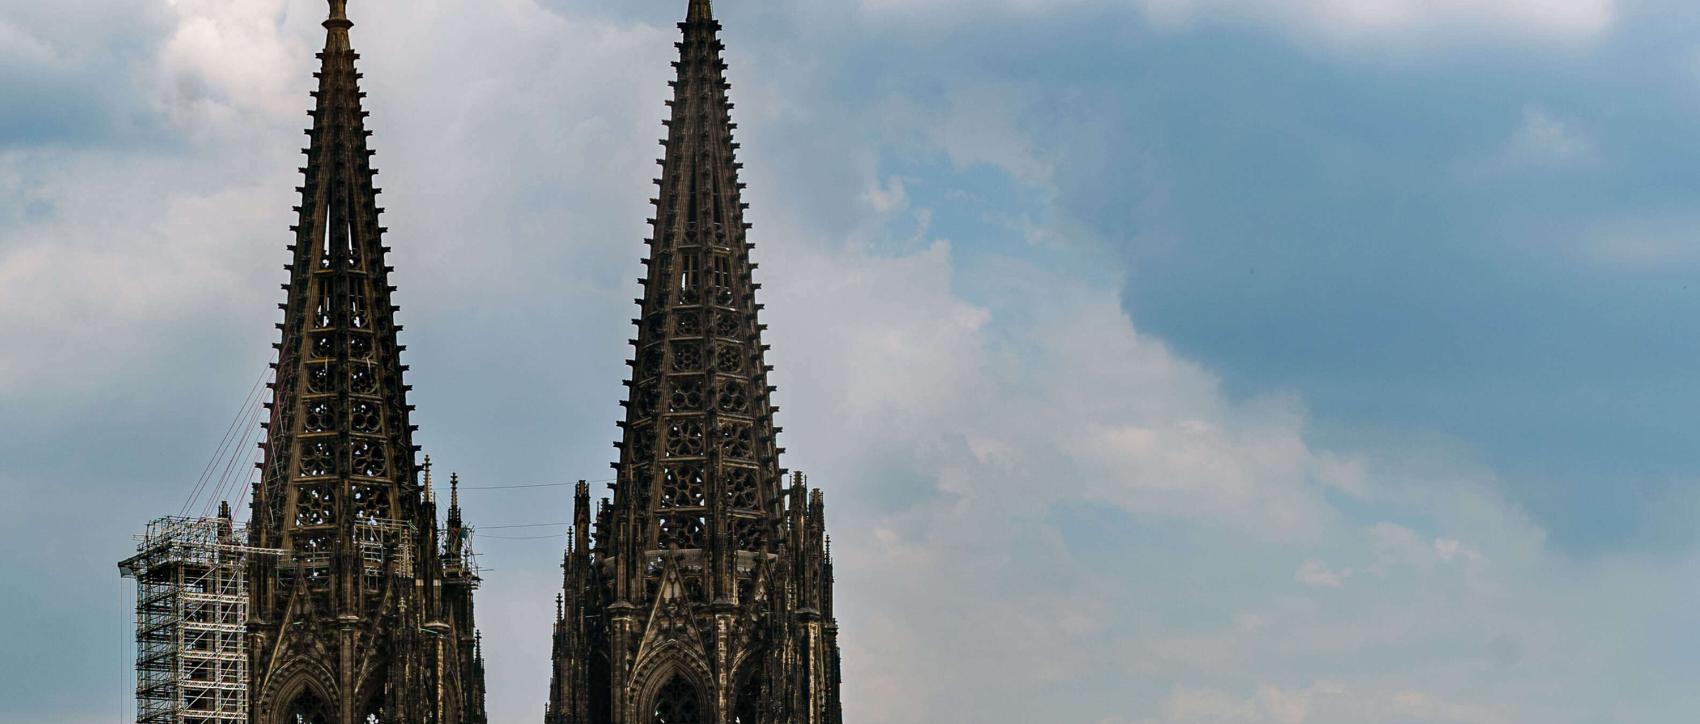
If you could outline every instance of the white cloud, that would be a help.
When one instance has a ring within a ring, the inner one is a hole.
[[[985,12],[990,8],[1003,13],[1032,16],[1084,8],[1132,7],[1157,24],[1176,29],[1204,23],[1229,22],[1271,26],[1299,37],[1381,52],[1392,47],[1470,42],[1533,41],[1547,43],[1570,43],[1593,40],[1611,28],[1620,10],[1615,0],[1058,0],[864,0],[863,8],[876,15],[954,19],[966,12]]]
[[[313,54],[319,47],[299,35],[283,32],[279,22],[291,0],[176,0],[170,4],[177,17],[175,29],[160,51],[158,97],[169,115],[180,124],[203,130],[208,124],[254,124],[256,114],[279,118],[302,115],[304,101],[300,93],[302,81],[314,66]]]
[[[1554,41],[1587,40],[1609,29],[1617,11],[1612,0],[1134,0],[1156,20],[1170,23],[1187,23],[1202,20],[1234,20],[1276,23],[1304,35],[1349,42],[1409,42],[1415,39],[1442,40],[1461,37],[1514,38]]]
[[[1289,395],[1230,396],[1209,371],[1133,325],[1115,290],[1029,260],[963,265],[974,238],[939,240],[936,228],[892,255],[882,228],[892,217],[925,216],[914,189],[950,178],[895,181],[867,160],[879,149],[838,147],[808,164],[826,167],[782,184],[764,177],[807,148],[775,143],[786,122],[855,147],[885,132],[794,108],[755,117],[745,139],[788,460],[828,491],[837,558],[849,721],[902,724],[937,721],[1264,722],[1283,724],[1396,724],[1687,720],[1667,690],[1622,704],[1621,673],[1659,660],[1670,633],[1694,630],[1685,582],[1700,576],[1695,560],[1570,561],[1543,548],[1541,530],[1491,492],[1491,476],[1449,453],[1318,449],[1302,401]],[[574,476],[603,462],[561,454],[562,429],[587,416],[610,424],[672,29],[550,13],[530,2],[451,2],[356,17],[411,341],[427,339],[414,363],[424,373],[462,353],[476,359],[469,374],[417,391],[448,404],[420,406],[436,439],[468,447],[486,425],[525,442],[523,455],[464,449],[460,462],[485,475]],[[0,158],[0,189],[59,210],[8,235],[0,254],[0,338],[40,343],[0,347],[0,395],[56,404],[69,394],[116,400],[136,389],[181,391],[180,408],[209,392],[161,374],[208,352],[196,339],[234,337],[213,364],[264,352],[270,330],[308,78],[273,85],[259,76],[317,38],[301,1],[265,36],[277,3],[184,5],[156,58],[154,78],[188,79],[215,102],[182,104],[182,128],[207,130],[188,157],[98,151]],[[555,543],[530,548],[489,540],[479,615],[485,626],[494,722],[533,720],[544,696]],[[1044,196],[1053,173],[1045,148],[1025,132],[1011,91],[947,93],[945,111],[884,116],[961,165],[999,168]],[[766,63],[738,97],[809,101],[808,70]],[[541,388],[591,385],[606,378],[605,410],[559,405],[524,415]],[[549,368],[531,379],[490,371],[502,360],[456,335],[488,330],[500,345]],[[479,523],[539,523],[536,500],[472,502]],[[1406,11],[1417,29],[1461,22],[1458,2]],[[826,223],[798,210],[817,205],[858,210],[851,224]],[[241,43],[261,49],[253,64],[221,69],[214,61]],[[1207,18],[1226,4],[1189,4],[1175,18]],[[110,475],[128,484],[135,460],[122,459]],[[977,112],[986,126],[957,139]],[[1062,255],[1091,245],[1044,245]],[[1694,663],[1664,661],[1681,675]]]
[[[1665,272],[1675,268],[1689,268],[1700,261],[1700,219],[1689,209],[1664,209],[1656,208],[1639,211],[1626,217],[1606,221],[1580,235],[1574,253],[1582,261],[1624,271],[1642,271]]]
[[[1318,587],[1340,588],[1344,587],[1346,579],[1351,578],[1352,570],[1347,568],[1336,571],[1329,568],[1323,561],[1316,559],[1309,559],[1303,563],[1295,575],[1295,581],[1309,586]]]
[[[1513,133],[1504,152],[1507,161],[1516,163],[1549,165],[1569,163],[1586,158],[1590,154],[1591,144],[1588,138],[1574,123],[1560,118],[1538,107],[1526,107],[1523,112],[1520,124]]]

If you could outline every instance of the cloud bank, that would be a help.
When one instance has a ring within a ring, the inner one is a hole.
[[[1076,170],[1018,82],[969,75],[941,89],[919,74],[857,95],[822,65],[863,52],[857,45],[803,47],[785,32],[822,10],[797,3],[724,8],[790,465],[827,490],[839,571],[847,722],[1352,723],[1684,721],[1700,709],[1688,686],[1696,667],[1669,644],[1699,636],[1687,607],[1700,562],[1692,552],[1576,559],[1552,550],[1545,527],[1504,495],[1495,470],[1459,448],[1418,438],[1326,445],[1303,395],[1283,388],[1243,390],[1133,322],[1116,255],[1059,201]],[[6,546],[5,621],[108,622],[31,665],[5,664],[20,715],[44,721],[112,721],[129,676],[115,644],[128,620],[111,566],[144,516],[176,509],[208,441],[266,360],[320,3],[307,0],[161,3],[108,19],[110,37],[142,38],[115,83],[130,91],[103,134],[0,145],[0,338],[29,343],[0,346],[0,484],[13,501],[0,520],[48,555]],[[438,463],[482,484],[603,479],[613,428],[675,13],[569,3],[432,1],[406,8],[375,4],[354,9],[398,274],[423,440]],[[1252,20],[1345,39],[1470,26],[1510,36],[1573,39],[1604,33],[1616,11],[1608,2],[1529,3],[1141,3],[1139,9],[1182,33],[1187,23]],[[480,615],[489,659],[492,721],[534,721],[543,703],[559,541],[484,537]],[[36,62],[115,63],[52,22],[8,8],[9,52]],[[468,493],[468,516],[488,526],[565,520],[567,494]],[[1564,116],[1531,109],[1511,145],[1560,156],[1589,148]],[[1126,186],[1134,214],[1161,207],[1166,179],[1155,173]],[[47,646],[36,626],[7,633],[20,647]],[[915,13],[925,7],[867,2],[864,13]],[[878,36],[879,19],[841,30]]]

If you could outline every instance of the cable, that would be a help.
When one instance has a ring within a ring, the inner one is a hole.
[[[572,525],[570,522],[559,522],[555,523],[522,524],[486,526],[475,525],[471,526],[474,530],[516,529],[517,528],[535,528]]]
[[[577,485],[579,481],[572,482],[528,484],[502,484],[486,486],[461,486],[460,490],[464,491],[473,490],[503,490],[560,487],[572,486]],[[606,480],[584,481],[583,482],[596,484],[616,482],[615,478]]]
[[[201,509],[201,517],[209,517],[213,512],[218,501],[225,499],[234,479],[246,479],[246,472],[237,468],[244,458],[251,459],[254,455],[243,453],[244,448],[238,443],[245,439],[252,442],[252,432],[256,429],[263,408],[258,405],[251,405],[248,409],[242,430],[247,431],[249,435],[238,434],[233,440],[223,472]]]
[[[564,538],[567,534],[561,533],[541,536],[496,536],[490,535],[478,536],[479,540],[486,539],[506,540],[515,541],[527,541]]]
[[[238,515],[242,505],[244,504],[250,492],[259,481],[250,481],[250,483],[242,487],[238,494],[236,502],[232,509],[233,515]],[[262,451],[256,446],[253,456],[253,464],[251,468],[257,470],[259,465],[262,461]]]
[[[220,441],[188,498],[180,509],[179,515],[186,515],[210,479],[212,472],[223,458],[233,436],[237,434],[241,421],[246,418],[252,404],[259,395],[259,391],[271,371],[268,364],[251,388]]]

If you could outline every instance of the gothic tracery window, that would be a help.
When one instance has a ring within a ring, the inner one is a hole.
[[[702,716],[700,697],[696,689],[681,676],[675,676],[658,693],[653,711],[652,724],[700,724],[705,720]]]
[[[700,259],[696,254],[688,253],[681,256],[680,260],[682,267],[680,274],[680,285],[678,301],[684,304],[697,304],[699,289],[701,285]]]
[[[282,724],[330,724],[331,720],[328,705],[321,699],[310,691],[306,691],[297,696],[285,710],[285,714],[282,720]]]
[[[386,709],[381,693],[367,704],[364,716],[359,719],[360,724],[384,724],[389,721],[386,715]]]
[[[760,676],[752,675],[747,676],[739,691],[732,718],[733,724],[757,724],[760,698],[762,684]]]
[[[721,305],[730,305],[734,300],[734,296],[731,286],[731,272],[730,259],[726,256],[717,254],[713,258],[713,266],[711,283],[713,287],[713,303]]]

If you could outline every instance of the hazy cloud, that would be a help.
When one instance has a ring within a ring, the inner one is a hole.
[[[1129,318],[1117,266],[1054,202],[1069,167],[1039,131],[1055,120],[1008,77],[965,78],[943,90],[844,100],[777,30],[803,5],[728,8],[730,43],[788,462],[826,490],[837,557],[848,721],[910,723],[942,721],[1303,724],[1684,721],[1700,708],[1688,686],[1695,662],[1664,652],[1672,638],[1694,634],[1687,588],[1700,572],[1692,552],[1576,560],[1549,549],[1543,527],[1501,493],[1495,475],[1465,450],[1395,441],[1329,442],[1299,392],[1238,387]],[[231,404],[252,381],[271,337],[320,2],[159,3],[140,69],[121,79],[182,143],[97,150],[37,146],[0,155],[0,338],[30,341],[0,349],[0,477],[14,534],[49,543],[0,550],[11,579],[0,607],[15,646],[47,652],[29,671],[7,672],[19,717],[110,722],[119,702],[88,699],[95,685],[122,700],[129,688],[115,641],[129,621],[111,565],[145,517],[174,509]],[[541,482],[605,476],[660,121],[674,17],[610,17],[588,3],[454,2],[354,9],[396,261],[422,439],[440,465],[484,482]],[[1610,26],[1611,4],[1560,2],[1543,15],[1527,3],[1228,4],[1142,4],[1176,23],[1245,19],[1354,38],[1477,26],[1507,37],[1586,38]],[[559,542],[477,538],[486,572],[478,610],[489,658],[492,721],[533,721],[543,702]],[[542,523],[567,510],[566,494],[467,493],[468,515],[482,525]],[[1548,150],[1590,146],[1578,123],[1543,114],[1529,134]],[[52,36],[32,30],[31,62],[66,53]],[[48,647],[41,621],[62,622],[72,644]]]

